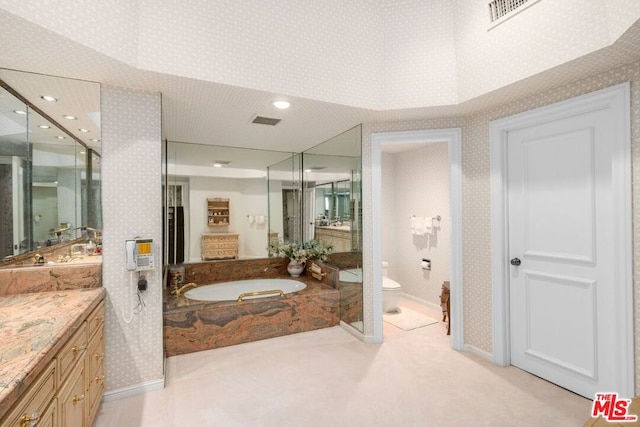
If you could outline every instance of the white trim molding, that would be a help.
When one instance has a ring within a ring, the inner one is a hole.
[[[388,144],[419,144],[441,142],[447,142],[448,148],[450,189],[449,196],[451,227],[451,260],[450,264],[451,308],[451,347],[459,352],[464,349],[463,307],[462,244],[462,133],[460,128],[374,133],[372,137],[371,151],[372,173],[372,190],[373,264],[372,268],[373,276],[373,342],[382,342],[383,315],[382,310],[382,229],[381,220],[382,216],[381,205],[382,178],[381,171],[381,146]]]
[[[164,377],[157,380],[149,381],[143,383],[117,389],[105,392],[102,398],[102,402],[110,401],[128,397],[152,391],[161,390],[165,387],[165,377]]]
[[[503,366],[511,364],[510,348],[508,255],[507,162],[507,133],[523,128],[598,110],[611,109],[615,118],[615,131],[610,140],[615,150],[612,166],[613,203],[616,207],[614,224],[616,240],[615,268],[616,282],[615,298],[619,312],[616,338],[624,349],[618,356],[619,375],[616,379],[621,388],[615,391],[628,397],[634,396],[634,361],[632,255],[632,193],[630,115],[630,83],[624,83],[522,113],[490,122],[491,188],[491,242],[493,325],[493,362]]]

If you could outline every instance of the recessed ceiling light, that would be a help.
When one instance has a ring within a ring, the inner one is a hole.
[[[50,129],[50,126],[48,125],[39,125],[38,128],[45,129]]]
[[[26,115],[27,113],[26,111],[22,110],[13,110],[14,113],[22,115]]]
[[[86,133],[91,132],[87,129],[83,128],[79,128],[80,133],[81,132]]]
[[[222,166],[222,164],[218,163],[213,163],[213,166],[217,168],[221,168]]]
[[[278,100],[278,101],[271,102],[273,106],[279,109],[286,109],[290,107],[290,102],[282,100]]]
[[[64,115],[63,117],[66,119],[72,120],[76,120],[77,118],[76,116],[70,115]]]
[[[49,95],[44,95],[40,97],[42,98],[42,99],[49,102],[56,102],[57,100],[58,99],[54,97]]]
[[[57,139],[65,139],[65,137],[63,136],[56,136]]]
[[[93,138],[95,139],[90,139],[90,141],[94,142],[98,142],[101,140],[97,139]]]
[[[86,154],[86,152],[84,151],[80,151],[80,154]]]

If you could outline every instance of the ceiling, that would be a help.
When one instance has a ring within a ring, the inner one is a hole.
[[[51,102],[40,107],[49,115],[58,119],[63,113],[76,115],[83,120],[68,127],[70,131],[77,133],[78,127],[91,128],[91,135],[98,134],[100,122],[94,98],[87,95],[95,90],[87,90],[95,83],[134,90],[160,92],[162,97],[163,125],[164,138],[170,141],[293,152],[304,151],[361,123],[376,123],[468,115],[519,99],[619,65],[636,61],[640,58],[640,22],[636,22],[615,44],[549,70],[457,105],[451,105],[401,110],[379,111],[210,82],[138,69],[9,13],[0,9],[0,37],[11,42],[0,45],[0,68],[30,72],[34,74],[7,78],[8,71],[0,72],[0,77],[35,103],[45,90],[62,99],[73,99],[76,107],[72,113]],[[275,126],[252,124],[251,120],[256,115],[283,119]],[[278,110],[270,104],[278,98],[292,102],[289,110]],[[68,85],[47,76],[62,76],[74,80],[67,80]],[[50,90],[46,80],[58,82]],[[79,135],[84,141],[88,135]]]

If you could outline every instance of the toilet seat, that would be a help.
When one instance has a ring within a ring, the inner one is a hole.
[[[387,277],[383,277],[383,282],[382,284],[383,290],[389,290],[400,289],[401,285],[392,279],[391,279]]]

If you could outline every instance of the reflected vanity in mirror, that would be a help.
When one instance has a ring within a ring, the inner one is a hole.
[[[0,203],[1,208],[0,251],[1,266],[89,262],[99,261],[98,257],[86,258],[82,245],[92,239],[90,246],[100,244],[102,223],[100,197],[100,89],[97,83],[60,78],[10,70],[0,69],[0,119],[3,130],[0,134]],[[33,254],[43,255],[34,262]]]

